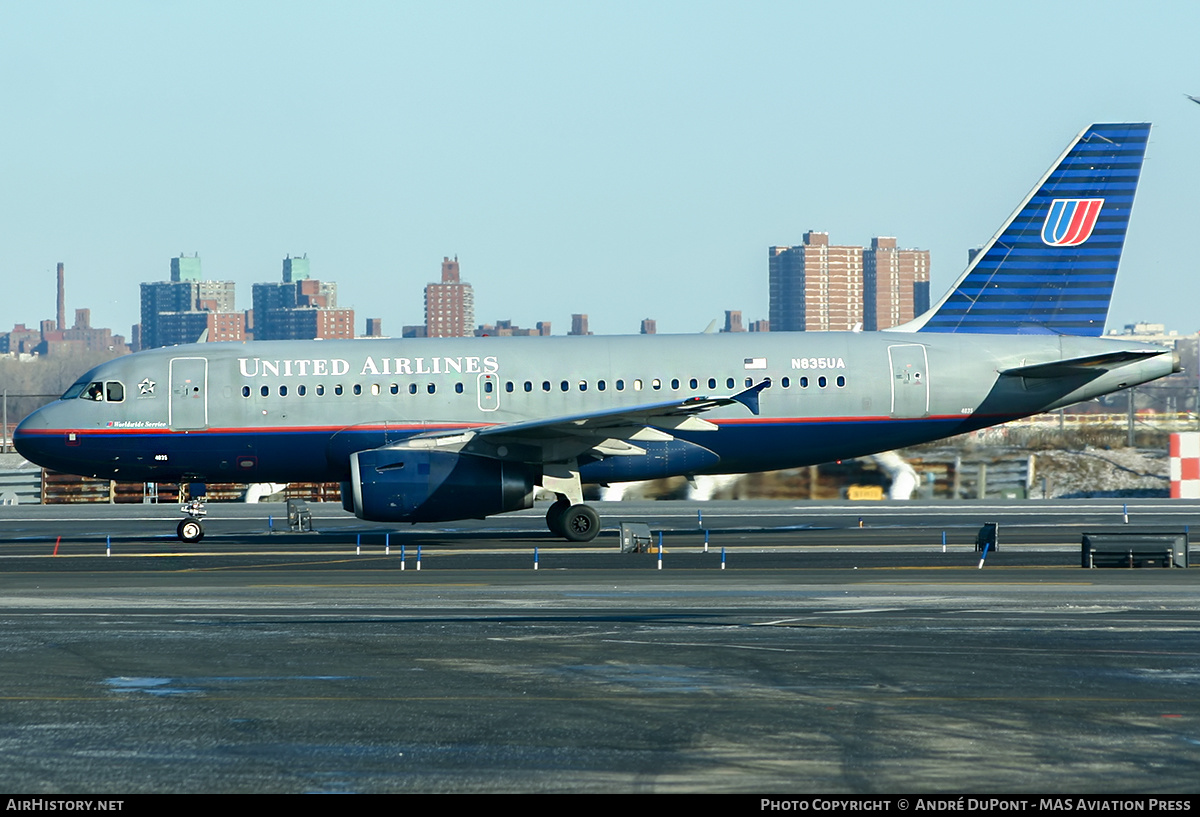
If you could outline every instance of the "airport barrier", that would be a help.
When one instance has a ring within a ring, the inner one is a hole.
[[[40,476],[38,470],[26,469],[5,469],[0,471],[0,504],[37,504],[40,499]]]
[[[1116,567],[1128,568],[1154,566],[1169,568],[1173,567],[1189,567],[1189,538],[1187,532],[1133,531],[1129,532],[1083,533],[1081,545],[1081,568]]]
[[[45,504],[93,503],[125,504],[142,503],[152,500],[162,504],[173,504],[180,501],[179,486],[174,483],[123,482],[88,478],[40,468],[40,498],[31,500]],[[283,499],[302,499],[310,501],[341,503],[340,483],[326,483],[289,483],[283,492]],[[205,500],[209,502],[240,502],[247,489],[247,485],[232,483],[212,483],[205,486]]]
[[[1113,428],[1122,429],[1128,426],[1129,418],[1127,413],[1066,413],[1050,412],[1006,422],[1005,427],[1052,427],[1063,426],[1069,428]],[[1194,430],[1197,426],[1197,417],[1194,413],[1184,412],[1157,412],[1143,409],[1136,412],[1135,423],[1150,424],[1159,429],[1182,431]]]

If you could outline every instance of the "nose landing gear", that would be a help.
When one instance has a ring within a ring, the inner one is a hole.
[[[204,502],[199,499],[192,499],[182,505],[180,509],[186,517],[177,525],[177,537],[181,541],[190,545],[200,541],[204,536],[203,526],[201,520],[207,512]]]

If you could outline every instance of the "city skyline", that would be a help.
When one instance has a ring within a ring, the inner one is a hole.
[[[571,314],[589,314],[594,333],[634,333],[652,303],[658,333],[698,332],[731,307],[757,319],[769,310],[762,247],[798,244],[804,231],[826,231],[849,245],[890,234],[931,252],[934,299],[963,271],[969,249],[985,242],[1068,138],[1093,121],[1150,121],[1155,125],[1108,325],[1150,320],[1190,332],[1200,323],[1182,299],[1166,299],[1195,273],[1184,237],[1200,204],[1200,109],[1183,95],[1200,87],[1187,34],[1200,22],[1200,8],[1182,4],[1073,6],[1023,2],[992,8],[851,2],[820,10],[797,3],[612,5],[517,3],[500,8],[472,2],[430,7],[366,1],[344,9],[313,3],[173,7],[118,1],[106,5],[9,4],[0,11],[0,61],[23,82],[6,85],[2,162],[0,276],[28,283],[0,302],[0,328],[54,317],[54,264],[64,261],[71,275],[71,302],[92,308],[92,321],[124,333],[137,321],[136,286],[159,277],[163,257],[199,250],[208,271],[247,290],[288,251],[306,250],[359,318],[381,317],[390,328],[421,322],[431,259],[459,256],[479,294],[476,314],[568,326]],[[1098,56],[1063,89],[1062,58],[1075,49]],[[303,59],[278,59],[287,43],[307,43]],[[852,40],[813,35],[797,46],[783,32],[832,33]]]

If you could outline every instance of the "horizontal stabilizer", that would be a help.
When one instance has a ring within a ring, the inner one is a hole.
[[[1146,350],[1125,350],[1025,366],[1009,369],[999,373],[1003,376],[1031,378],[1058,378],[1098,373],[1127,365],[1163,354],[1170,354],[1172,350],[1164,349],[1160,351]]]

